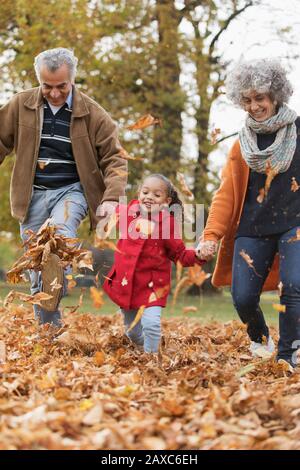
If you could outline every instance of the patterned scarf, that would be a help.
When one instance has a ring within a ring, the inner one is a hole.
[[[245,124],[239,133],[239,137],[242,155],[249,167],[253,170],[259,173],[266,173],[266,169],[268,165],[279,173],[287,171],[292,161],[296,148],[297,132],[295,122],[297,117],[297,113],[284,104],[279,109],[277,114],[262,122],[255,121],[248,113]],[[267,134],[277,132],[275,140],[272,145],[263,150],[259,150],[257,143],[257,134]]]

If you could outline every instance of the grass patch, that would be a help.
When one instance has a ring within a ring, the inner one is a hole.
[[[163,312],[163,316],[167,318],[174,317],[194,317],[206,323],[213,321],[225,322],[239,318],[233,306],[230,293],[225,290],[222,295],[197,297],[182,294],[173,310],[171,304],[172,298],[170,295],[168,304]],[[118,306],[115,304],[105,295],[105,305],[100,309],[94,307],[90,295],[89,288],[81,289],[75,287],[62,301],[62,307],[78,305],[80,294],[84,291],[83,303],[78,312],[80,313],[113,314],[118,310]],[[272,303],[278,303],[278,296],[274,293],[263,293],[261,306],[268,324],[277,325],[279,313],[272,308]],[[22,284],[14,286],[4,283],[0,283],[0,298],[3,300],[10,290],[17,290],[29,293],[29,285]],[[192,305],[198,308],[197,312],[193,312],[185,314],[182,312],[183,307]]]

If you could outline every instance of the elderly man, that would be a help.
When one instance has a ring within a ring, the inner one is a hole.
[[[8,103],[0,109],[0,164],[15,148],[16,156],[11,183],[11,211],[13,216],[19,220],[22,240],[26,240],[26,230],[37,231],[47,219],[51,218],[53,223],[63,235],[74,238],[81,222],[89,212],[91,227],[95,229],[98,219],[95,215],[104,216],[114,212],[118,199],[124,194],[126,179],[119,174],[126,174],[126,161],[121,157],[116,125],[103,108],[76,88],[75,83],[77,60],[72,51],[64,48],[57,48],[42,52],[35,59],[35,70],[40,86],[14,95]],[[58,283],[65,284],[64,275],[57,256],[52,254],[40,274],[31,272],[31,292],[48,291],[50,280],[56,278]],[[52,300],[44,301],[42,308],[35,306],[35,317],[42,323],[50,323],[57,326],[61,326],[61,315],[59,309],[59,302],[63,294],[63,288],[54,291]],[[68,208],[68,218],[64,217],[66,204]]]

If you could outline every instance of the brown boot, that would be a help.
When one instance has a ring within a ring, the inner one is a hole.
[[[50,312],[56,311],[62,296],[64,280],[64,274],[63,269],[60,263],[60,258],[55,254],[51,253],[48,258],[41,271],[42,285],[42,292],[52,295],[52,299],[41,301],[41,305],[43,309]],[[59,285],[61,287],[55,287]],[[54,280],[56,282],[53,284]]]

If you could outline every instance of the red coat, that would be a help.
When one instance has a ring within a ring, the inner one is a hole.
[[[151,236],[141,236],[141,232],[138,228],[142,221],[147,224],[147,220],[141,216],[138,201],[134,200],[127,206],[119,207],[120,220],[119,224],[120,236],[117,247],[120,252],[115,251],[115,262],[104,283],[103,289],[116,304],[125,309],[136,309],[142,306],[165,306],[170,289],[171,281],[171,261],[175,262],[179,261],[184,266],[192,266],[196,264],[204,264],[205,262],[197,258],[193,249],[186,249],[182,240],[178,238],[174,217],[166,208],[155,216],[151,218],[153,230]]]

